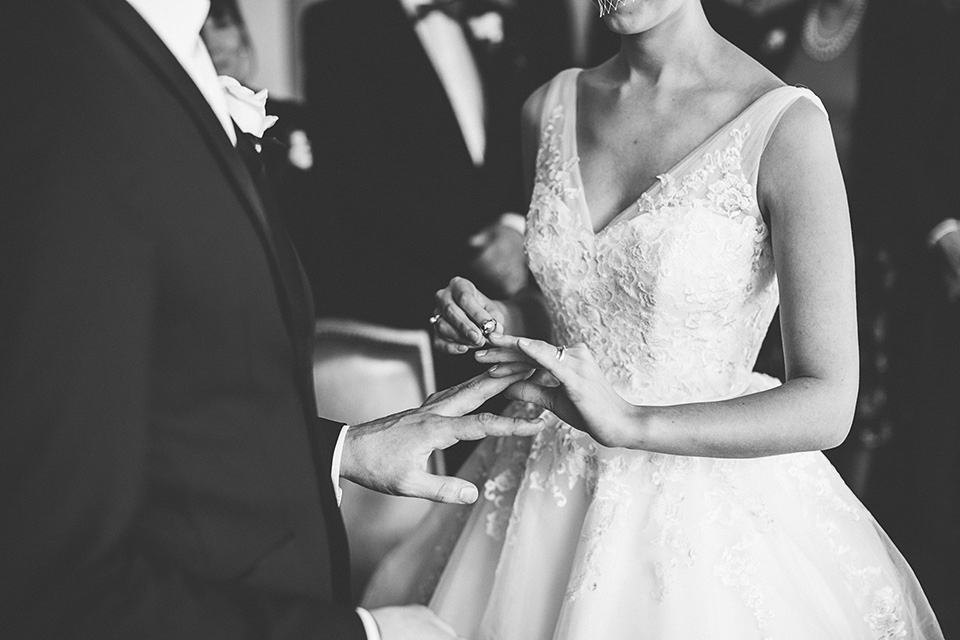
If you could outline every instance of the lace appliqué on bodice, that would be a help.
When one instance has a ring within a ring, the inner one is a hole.
[[[555,106],[542,132],[525,246],[530,265],[554,317],[557,343],[586,342],[619,392],[627,398],[653,404],[695,398],[706,400],[734,396],[746,386],[756,355],[778,301],[770,237],[759,211],[753,187],[742,171],[740,152],[751,128],[731,129],[729,145],[701,157],[699,166],[676,179],[669,175],[660,176],[659,188],[640,196],[635,214],[619,218],[595,234],[589,226],[576,157],[566,157],[561,133],[566,125],[563,105]]]

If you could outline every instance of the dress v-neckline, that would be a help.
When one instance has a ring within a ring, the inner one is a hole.
[[[583,69],[577,69],[571,83],[573,95],[568,101],[571,106],[571,113],[568,117],[572,128],[570,157],[575,159],[574,166],[575,177],[583,213],[580,217],[588,230],[596,237],[618,224],[632,211],[637,207],[639,202],[653,191],[663,185],[667,178],[672,178],[677,169],[699,154],[720,136],[772,94],[791,86],[784,85],[771,89],[756,98],[733,117],[723,124],[665,171],[657,174],[653,183],[646,188],[621,211],[615,215],[602,227],[595,229],[591,214],[587,204],[586,193],[580,166],[578,133],[579,89],[579,78]]]

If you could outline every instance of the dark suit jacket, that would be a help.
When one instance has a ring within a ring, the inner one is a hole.
[[[331,202],[312,213],[316,233],[295,238],[308,263],[319,253],[327,262],[315,268],[334,276],[314,283],[319,314],[347,316],[404,328],[423,328],[434,306],[433,293],[456,275],[468,275],[472,254],[467,240],[506,211],[523,212],[519,142],[520,107],[523,99],[516,84],[516,61],[509,46],[492,52],[473,42],[487,101],[487,150],[485,166],[477,169],[472,162],[447,94],[399,0],[326,0],[308,8],[303,17],[306,104],[311,113],[317,177]]]
[[[362,625],[349,603],[346,539],[328,472],[338,425],[316,419],[310,374],[311,304],[283,230],[275,226],[255,181],[195,85],[158,38],[124,0],[14,0],[0,8],[0,69],[5,85],[2,116],[19,122],[5,137],[0,177],[0,470],[0,638],[364,638]]]

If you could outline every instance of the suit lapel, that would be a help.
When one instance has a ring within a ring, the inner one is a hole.
[[[297,317],[311,304],[302,301],[303,287],[296,284],[293,278],[284,275],[278,255],[276,235],[272,231],[265,205],[250,174],[213,111],[194,82],[162,41],[125,0],[87,0],[88,3],[153,70],[161,81],[177,99],[194,122],[198,131],[239,197],[264,246],[277,288],[283,314],[296,354],[303,353],[302,318]]]

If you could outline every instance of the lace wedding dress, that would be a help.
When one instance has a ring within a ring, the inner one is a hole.
[[[882,530],[819,451],[754,459],[712,459],[606,448],[551,415],[548,427],[534,438],[486,439],[460,473],[482,488],[475,506],[435,506],[415,535],[384,562],[368,589],[365,605],[425,602],[464,637],[476,640],[877,640],[942,638],[937,622],[910,568]],[[587,343],[621,396],[635,403],[653,405],[720,400],[765,390],[779,383],[751,369],[779,299],[769,231],[760,214],[755,194],[760,155],[781,115],[797,99],[819,100],[804,88],[784,87],[768,92],[661,177],[639,200],[597,233],[593,231],[579,174],[575,130],[577,69],[561,73],[548,88],[526,244],[529,264],[550,306],[558,344]]]

